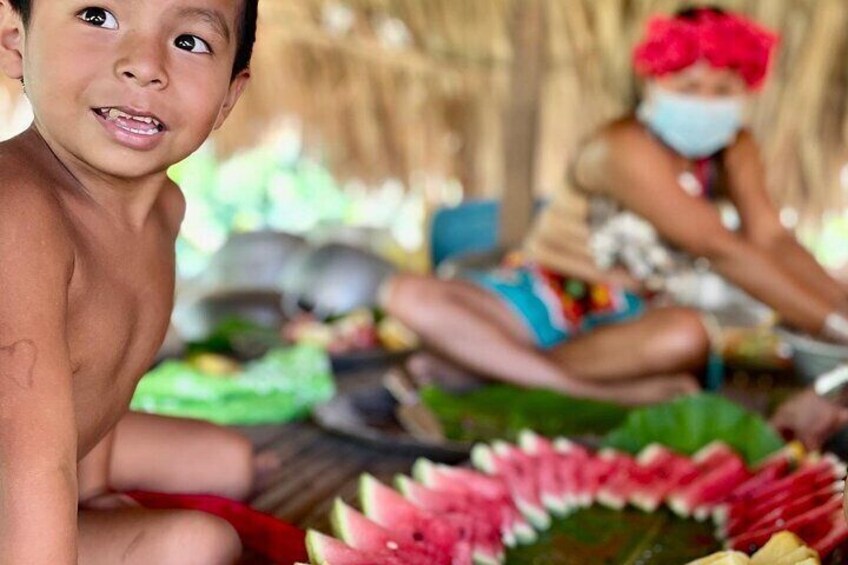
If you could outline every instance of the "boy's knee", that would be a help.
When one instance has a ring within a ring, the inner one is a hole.
[[[226,430],[225,435],[216,445],[216,451],[220,460],[220,476],[224,479],[219,492],[217,494],[234,499],[242,500],[249,495],[253,487],[255,473],[254,466],[253,447],[250,441],[242,435]]]
[[[236,562],[241,554],[241,543],[235,530],[228,522],[206,513],[191,511],[183,511],[172,515],[162,526],[157,543],[161,558],[155,562],[162,565],[185,565],[189,564],[206,565],[229,565]]]

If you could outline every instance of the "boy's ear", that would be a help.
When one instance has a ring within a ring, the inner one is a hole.
[[[220,128],[241,96],[250,79],[250,73],[249,69],[245,69],[236,75],[231,82],[227,96],[222,106],[215,124],[214,129],[216,130]]]
[[[8,0],[0,0],[0,69],[10,78],[17,80],[23,78],[23,54],[24,26],[18,13],[12,7]]]

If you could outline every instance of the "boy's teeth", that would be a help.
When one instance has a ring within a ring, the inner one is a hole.
[[[110,108],[106,114],[107,119],[114,121],[120,118],[132,120],[143,123],[155,125],[158,129],[160,122],[150,117],[133,116],[114,108]]]

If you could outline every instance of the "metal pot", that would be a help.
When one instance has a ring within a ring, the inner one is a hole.
[[[267,230],[233,234],[219,251],[213,256],[207,269],[200,276],[197,282],[201,288],[213,290],[268,290],[279,291],[281,275],[289,262],[308,251],[310,247],[303,237],[283,232]]]
[[[233,290],[216,292],[202,296],[190,302],[179,304],[172,317],[172,322],[182,338],[188,341],[197,341],[205,339],[224,321],[235,318],[246,321],[265,328],[277,330],[284,324],[285,318],[281,306],[282,295],[279,291],[256,290]]]
[[[304,312],[311,312],[320,318],[342,314],[359,307],[368,307],[376,305],[378,291],[382,281],[397,270],[390,263],[374,254],[355,247],[338,243],[330,243],[314,249],[289,263],[282,276],[283,310],[288,317],[294,317]]]

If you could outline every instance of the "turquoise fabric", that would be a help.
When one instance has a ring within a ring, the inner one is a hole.
[[[550,307],[536,292],[533,273],[529,269],[520,268],[516,269],[499,269],[492,271],[474,273],[468,277],[471,281],[493,294],[510,307],[532,333],[537,346],[543,349],[549,349],[574,337],[575,333],[557,323],[551,312]],[[636,294],[624,292],[625,306],[614,312],[590,313],[585,316],[577,333],[587,331],[600,326],[631,320],[642,314],[645,308],[644,300]]]

